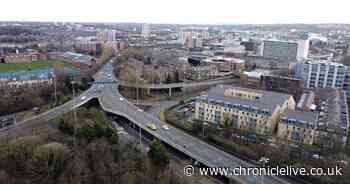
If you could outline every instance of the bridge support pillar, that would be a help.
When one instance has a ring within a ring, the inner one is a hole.
[[[172,88],[169,88],[169,95],[171,98],[172,94]]]

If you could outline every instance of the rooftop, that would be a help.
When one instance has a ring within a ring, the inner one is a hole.
[[[249,77],[255,78],[259,78],[264,75],[264,76],[272,74],[271,73],[271,71],[267,70],[261,70],[260,69],[252,71],[248,72],[246,71],[243,73]]]
[[[315,95],[313,91],[311,91],[307,93],[303,93],[297,105],[297,108],[300,109],[308,108],[312,108],[312,107],[314,103]]]
[[[245,61],[240,59],[231,57],[226,57],[218,56],[216,57],[210,57],[204,60],[204,62],[211,63],[221,63],[230,62],[239,63],[237,64],[241,63],[245,63]]]
[[[295,120],[297,122],[307,124],[315,124],[317,120],[316,121],[317,117],[316,113],[311,112],[299,111],[287,111],[281,114],[281,119],[284,120]]]
[[[282,104],[292,96],[287,94],[280,93],[267,91],[258,90],[233,86],[224,85],[220,85],[220,86],[212,88],[208,93],[207,95],[202,96],[202,99],[206,99],[210,101],[220,102],[222,103],[236,105],[241,105],[248,108],[253,108],[263,110],[271,112],[270,113],[274,111],[277,106]],[[225,96],[225,91],[228,90],[237,90],[247,92],[255,93],[259,94],[259,98],[253,99],[249,99],[236,96]]]
[[[308,60],[304,61],[304,64],[322,64],[326,65],[341,66],[339,67],[345,66],[341,63],[333,62],[329,60],[319,59],[311,59],[313,60]]]
[[[276,42],[290,44],[297,44],[297,42],[296,41],[284,40],[270,39],[266,40],[263,41],[265,42]]]

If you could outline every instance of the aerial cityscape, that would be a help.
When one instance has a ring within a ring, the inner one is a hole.
[[[8,19],[8,8],[0,18],[0,184],[9,184],[169,184],[350,184],[350,134],[349,130],[350,76],[350,19],[346,20],[334,12],[334,16],[323,20],[311,15],[309,21],[302,22],[298,19],[282,20],[284,16],[264,22],[270,13],[260,16],[252,10],[248,18],[235,21],[220,19],[225,16],[216,10],[218,20],[204,16],[200,20],[201,13],[188,19],[175,19],[171,16],[151,20],[164,5],[156,6],[142,13],[136,13],[137,19],[121,10],[125,14],[125,20],[119,15],[115,21],[108,19],[100,19],[105,13],[96,11],[96,19],[86,20],[94,15],[84,16],[90,5],[81,5],[81,18],[65,20],[51,19],[58,12],[43,11],[43,19],[39,20],[36,14],[20,14]],[[202,4],[202,11],[210,7]],[[71,8],[67,8],[67,15],[71,14]],[[201,10],[192,7],[194,12]],[[175,11],[169,9],[169,15]]]

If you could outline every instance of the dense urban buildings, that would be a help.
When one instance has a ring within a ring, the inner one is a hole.
[[[278,137],[282,139],[303,144],[318,145],[325,147],[332,147],[337,146],[344,147],[346,143],[349,123],[348,112],[348,107],[346,99],[346,94],[344,91],[332,89],[319,89],[315,93],[311,91],[302,95],[297,105],[293,97],[294,96],[281,93],[237,87],[221,85],[217,87],[210,89],[208,93],[201,96],[196,103],[195,112],[195,118],[212,124],[216,126],[221,126],[228,122],[235,128],[246,132]]]
[[[269,161],[268,166],[289,166],[310,168],[319,167],[327,167],[333,164],[349,169],[350,155],[348,138],[349,134],[349,111],[348,106],[350,87],[350,25],[335,24],[241,25],[196,25],[140,23],[16,22],[0,22],[0,89],[2,96],[0,103],[0,137],[8,128],[19,129],[31,124],[14,125],[20,114],[29,112],[29,117],[34,114],[48,119],[72,109],[71,103],[87,104],[90,99],[98,99],[101,107],[92,102],[88,104],[95,112],[107,110],[127,117],[113,116],[115,131],[120,131],[119,123],[125,128],[118,139],[136,138],[134,133],[127,134],[128,131],[135,131],[127,124],[135,124],[141,140],[139,148],[149,151],[148,142],[143,143],[141,136],[148,135],[144,138],[159,138],[170,147],[192,159],[194,165],[207,166],[224,166],[231,161],[240,166],[244,161],[249,161],[255,167],[260,167],[262,157]],[[305,176],[300,178],[305,183],[334,183],[332,178],[315,177],[311,179]],[[272,183],[268,178],[248,177],[248,183]],[[8,175],[0,166],[0,180]],[[53,109],[48,113],[38,114],[60,104],[64,105]],[[104,144],[91,141],[95,144],[103,148]],[[36,127],[29,130],[41,133]],[[222,183],[220,179],[213,183]],[[149,183],[160,183],[153,180]],[[138,154],[137,149],[132,152]],[[288,181],[296,178],[290,177]],[[91,146],[85,146],[90,150]]]

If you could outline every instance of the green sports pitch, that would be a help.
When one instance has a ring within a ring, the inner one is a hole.
[[[67,66],[73,66],[70,64],[68,64],[62,61],[56,60],[37,60],[39,61],[35,61],[26,63],[1,63],[0,66],[0,72],[18,71],[22,70],[39,69],[46,68],[50,68],[54,66],[56,64]]]

